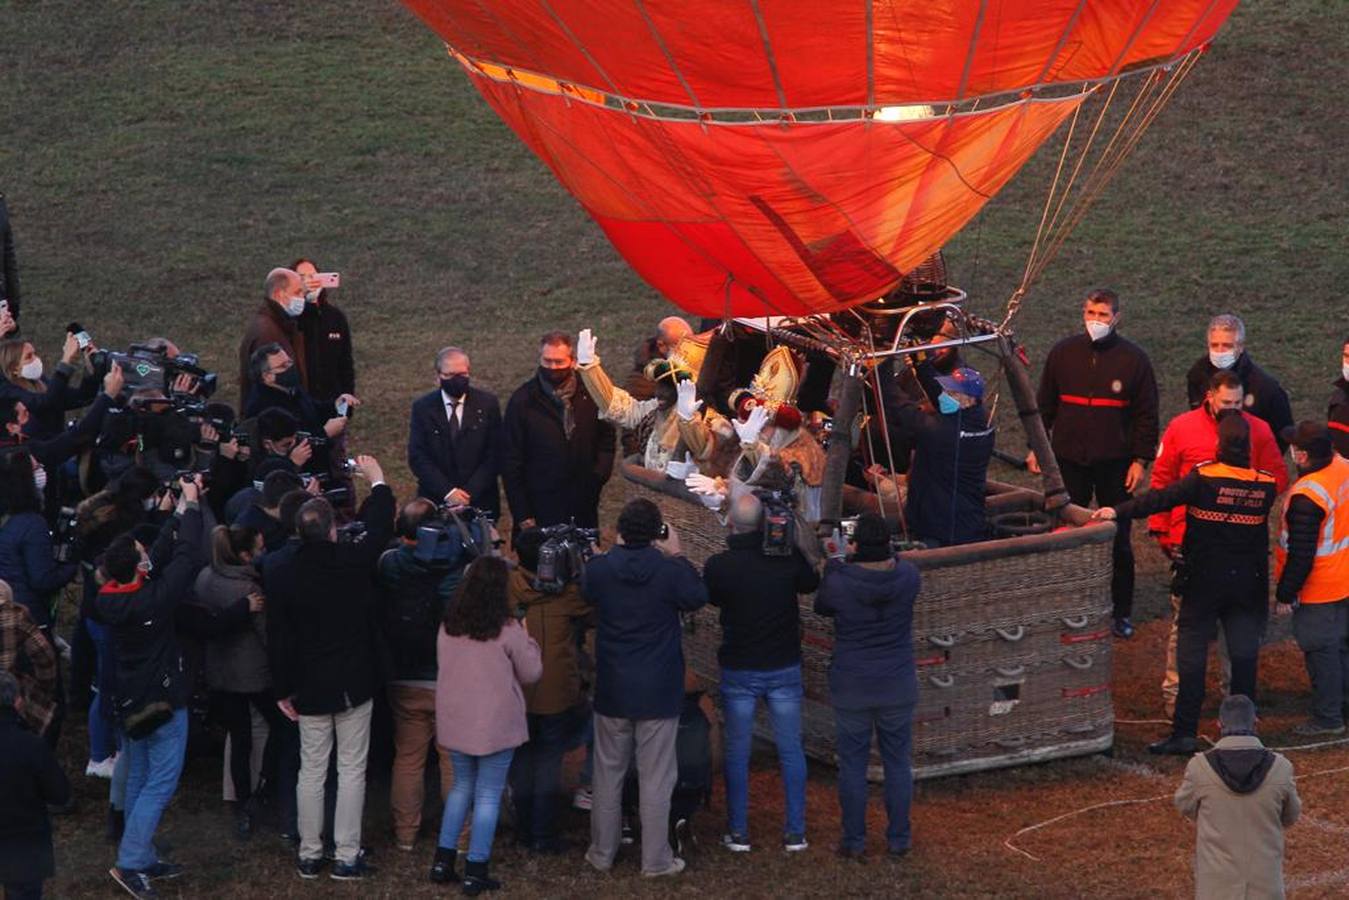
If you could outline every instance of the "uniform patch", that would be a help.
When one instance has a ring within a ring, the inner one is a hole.
[[[1244,399],[1244,403],[1246,407],[1252,407],[1254,404],[1256,399],[1253,394],[1247,393]]]
[[[1111,385],[1111,389],[1114,393],[1118,394],[1122,392],[1123,385],[1121,380],[1115,379]]]
[[[340,332],[330,332],[328,336],[328,340],[339,341],[343,339],[343,334]]]

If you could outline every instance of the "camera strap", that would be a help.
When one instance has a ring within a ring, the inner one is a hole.
[[[484,548],[480,547],[477,542],[473,539],[471,532],[461,518],[451,509],[449,513],[456,526],[465,547],[472,550],[474,556],[480,556],[484,554]]]

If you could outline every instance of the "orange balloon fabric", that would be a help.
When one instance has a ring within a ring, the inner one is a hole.
[[[526,69],[566,82],[643,102],[704,108],[771,109],[940,103],[1041,85],[1102,79],[1135,67],[1176,58],[1210,41],[1238,0],[875,0],[851,3],[823,0],[404,0],[405,4],[459,52],[479,61]]]

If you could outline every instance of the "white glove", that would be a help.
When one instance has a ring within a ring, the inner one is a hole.
[[[683,462],[672,459],[666,463],[666,473],[668,477],[678,480],[683,481],[691,474],[699,472],[698,466],[691,452],[686,452],[686,456]]]
[[[680,381],[677,385],[677,397],[675,409],[678,416],[685,421],[693,421],[699,409],[703,406],[703,402],[696,399],[696,384],[691,380]]]
[[[724,499],[721,494],[700,494],[699,499],[706,508],[714,512],[719,511]]]
[[[684,480],[686,486],[692,493],[703,495],[714,495],[720,498],[723,489],[718,479],[696,472],[687,476]]]
[[[769,417],[769,410],[763,406],[756,406],[750,411],[747,421],[743,423],[737,421],[733,423],[736,432],[742,444],[751,445],[758,441],[759,436]]]
[[[589,328],[579,331],[576,352],[577,365],[588,365],[595,362],[596,339]]]

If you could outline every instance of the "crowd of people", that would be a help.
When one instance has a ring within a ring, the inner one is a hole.
[[[567,853],[562,815],[569,799],[591,817],[586,863],[608,872],[623,844],[638,841],[644,876],[678,875],[693,837],[688,822],[709,791],[713,756],[725,771],[727,851],[750,852],[748,764],[756,706],[767,708],[782,774],[784,852],[807,849],[800,609],[807,595],[835,630],[829,678],[839,764],[840,857],[866,854],[867,769],[874,740],[884,769],[887,853],[909,852],[913,715],[918,693],[911,633],[919,571],[896,552],[896,531],[929,548],[988,539],[984,489],[995,438],[983,376],[961,357],[950,318],[936,323],[923,356],[885,364],[877,380],[883,417],[857,423],[859,452],[845,479],[846,533],[818,541],[831,406],[801,354],[784,344],[747,360],[682,319],[668,317],[622,366],[603,366],[594,332],[543,334],[536,371],[505,403],[475,383],[469,352],[451,345],[436,354],[427,393],[412,404],[406,452],[417,493],[399,503],[375,457],[348,453],[348,423],[361,410],[349,323],[332,298],[340,278],[303,259],[266,275],[263,298],[239,341],[239,406],[214,398],[215,377],[165,337],[110,352],[73,324],[50,371],[19,329],[16,276],[1,283],[0,427],[0,669],[0,745],[16,747],[1,806],[24,810],[1,838],[0,871],[8,896],[38,896],[53,867],[46,807],[67,802],[69,783],[50,758],[70,710],[88,707],[88,777],[108,778],[115,881],[136,897],[156,897],[155,882],[184,873],[155,848],[159,819],[176,792],[191,735],[212,729],[227,736],[222,763],[233,832],[243,841],[268,824],[294,845],[299,877],[359,881],[375,871],[363,833],[368,773],[387,765],[395,846],[415,853],[430,779],[444,804],[428,876],[474,895],[501,886],[489,868],[499,816],[507,803],[517,842],[533,854]],[[1243,322],[1228,314],[1208,324],[1208,351],[1187,376],[1191,409],[1160,429],[1157,381],[1145,351],[1119,334],[1120,298],[1102,289],[1084,298],[1081,325],[1046,356],[1038,401],[1070,499],[1118,523],[1112,592],[1115,635],[1130,638],[1135,566],[1127,521],[1144,516],[1174,565],[1174,617],[1163,696],[1174,725],[1155,753],[1194,753],[1209,642],[1222,625],[1231,695],[1254,698],[1269,586],[1267,520],[1288,482],[1284,451],[1297,467],[1277,552],[1276,614],[1292,614],[1315,694],[1302,735],[1343,735],[1349,696],[1349,350],[1325,421],[1293,423],[1287,393],[1247,353]],[[620,455],[723,520],[727,545],[700,569],[682,555],[680,536],[651,500],[631,500],[618,516],[613,546],[597,547],[600,497]],[[684,664],[683,617],[710,603],[720,615],[721,753],[706,690]],[[883,464],[860,453],[870,436],[898,449]],[[585,759],[573,794],[562,761],[574,750]],[[60,608],[61,589],[77,582],[78,611]],[[15,834],[46,852],[10,853]],[[509,541],[494,525],[509,508]],[[379,759],[382,727],[393,749]]]

